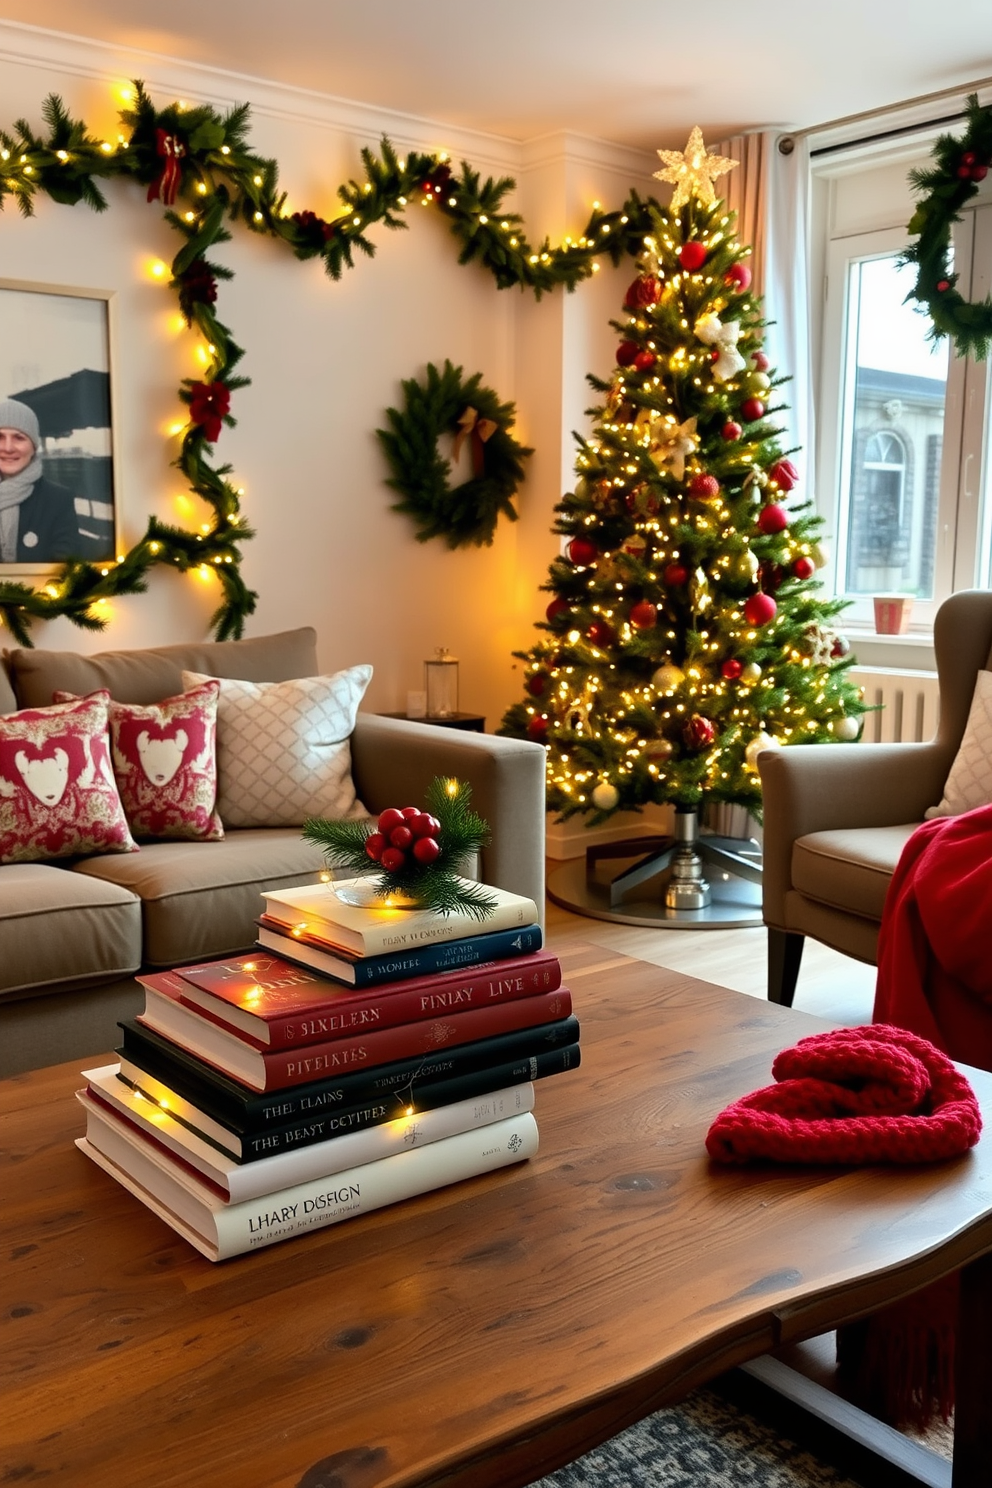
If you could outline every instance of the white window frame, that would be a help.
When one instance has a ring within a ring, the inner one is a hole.
[[[828,591],[836,592],[837,576],[846,561],[847,515],[841,500],[851,466],[851,370],[847,366],[847,347],[852,328],[848,284],[851,263],[898,253],[909,241],[905,226],[913,207],[908,187],[903,211],[894,203],[880,204],[875,222],[853,232],[834,220],[834,180],[878,168],[907,173],[915,162],[928,162],[933,143],[917,139],[910,144],[857,150],[851,158],[812,162],[813,289],[822,278],[822,295],[811,294],[816,397],[816,501],[826,523],[828,567],[823,574]],[[957,357],[950,348],[941,457],[932,601],[916,600],[910,632],[921,639],[929,635],[938,605],[955,590],[992,586],[992,480],[989,450],[989,363]],[[954,261],[960,291],[969,300],[983,299],[992,280],[992,190],[984,189],[967,207],[954,231]],[[851,596],[843,621],[851,631],[875,634],[871,596]]]

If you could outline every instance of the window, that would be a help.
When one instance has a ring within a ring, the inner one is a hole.
[[[915,272],[899,264],[914,201],[907,177],[912,165],[929,161],[929,142],[888,147],[888,156],[814,159],[814,230],[824,285],[822,324],[814,329],[814,355],[818,352],[816,498],[829,532],[827,579],[836,593],[851,600],[847,621],[873,630],[871,596],[896,593],[914,596],[913,628],[928,631],[937,605],[955,589],[992,586],[992,479],[990,475],[988,365],[956,357],[947,340],[931,341],[929,316],[908,296]],[[992,204],[976,198],[978,205],[967,211],[954,239],[955,268],[966,299],[984,298],[992,278]]]

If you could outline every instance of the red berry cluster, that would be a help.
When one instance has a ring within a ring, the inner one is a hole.
[[[440,831],[438,819],[416,807],[386,808],[378,817],[377,830],[366,837],[365,850],[368,857],[389,872],[397,872],[410,865],[409,853],[421,865],[433,863],[440,856],[441,848],[437,839]]]
[[[968,150],[962,154],[955,174],[961,179],[979,182],[985,179],[989,168],[988,163],[980,159],[975,151]]]

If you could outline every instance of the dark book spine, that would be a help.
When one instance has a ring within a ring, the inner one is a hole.
[[[575,1043],[513,1062],[491,1066],[453,1078],[421,1085],[413,1080],[404,1088],[362,1105],[328,1113],[313,1120],[241,1136],[243,1164],[397,1119],[410,1111],[423,1112],[517,1085],[549,1077],[578,1067],[580,1060],[579,1044]]]
[[[539,925],[490,932],[462,939],[415,948],[401,953],[377,955],[357,958],[354,963],[356,987],[374,986],[426,973],[451,969],[528,954],[541,949],[544,937]],[[291,958],[291,950],[287,950],[286,956]]]
[[[240,1136],[313,1118],[326,1112],[373,1102],[387,1094],[464,1074],[489,1066],[513,1062],[576,1042],[579,1036],[578,1019],[570,1017],[427,1054],[277,1092],[256,1093],[208,1066],[161,1035],[134,1022],[122,1023],[123,1043],[118,1053]]]

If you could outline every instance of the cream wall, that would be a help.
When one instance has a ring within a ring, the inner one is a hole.
[[[313,623],[324,669],[370,660],[376,670],[365,706],[383,710],[402,708],[407,690],[422,686],[422,660],[443,644],[461,659],[462,707],[486,713],[492,726],[521,689],[510,651],[528,646],[547,599],[537,592],[556,547],[552,507],[572,479],[574,429],[591,399],[584,373],[608,368],[616,336],[608,327],[632,271],[608,266],[571,296],[559,291],[537,303],[519,291],[497,291],[488,273],[457,266],[454,240],[434,213],[419,208],[408,211],[409,232],[373,231],[378,252],[333,284],[316,263],[300,264],[275,245],[240,233],[216,254],[237,276],[221,288],[217,311],[247,352],[241,368],[253,383],[232,400],[239,427],[223,432],[216,451],[245,489],[244,512],[258,536],[245,546],[244,576],[260,597],[247,634]],[[101,45],[0,23],[0,125],[23,116],[40,129],[42,99],[53,90],[97,131],[116,133],[116,86],[129,77],[143,76],[156,101],[250,102],[254,148],[278,159],[291,206],[334,212],[336,183],[360,172],[359,149],[387,133],[400,149],[444,147],[486,173],[515,175],[530,235],[579,233],[594,198],[619,204],[632,184],[646,191],[652,158],[601,142],[554,135],[526,146],[146,55],[119,56]],[[137,541],[151,512],[194,526],[210,515],[184,493],[164,431],[182,411],[174,393],[181,377],[197,375],[193,337],[181,329],[173,294],[149,277],[149,262],[174,255],[176,240],[138,188],[114,182],[107,215],[40,201],[35,219],[23,221],[11,206],[0,219],[0,280],[106,290],[112,294],[115,415],[123,541]],[[537,448],[518,499],[520,523],[501,522],[492,548],[450,551],[439,542],[417,544],[408,521],[394,513],[374,430],[400,395],[399,382],[447,356],[518,404],[518,437]],[[205,634],[218,595],[214,583],[155,569],[146,595],[115,600],[107,631],[94,637],[61,621],[34,628],[34,644],[85,651],[189,639]]]

